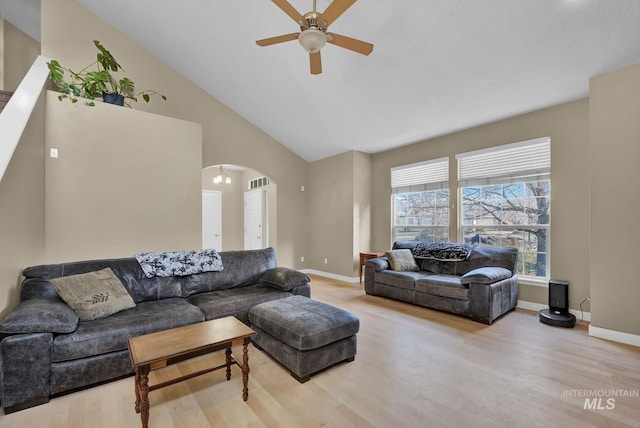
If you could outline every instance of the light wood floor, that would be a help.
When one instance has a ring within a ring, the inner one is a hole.
[[[640,389],[640,349],[590,337],[585,323],[573,329],[556,328],[539,323],[536,313],[516,310],[488,326],[462,318],[378,297],[365,296],[362,286],[313,276],[312,297],[342,308],[359,315],[361,327],[358,337],[358,353],[354,362],[337,366],[314,377],[308,383],[300,384],[266,354],[250,346],[249,402],[242,402],[242,381],[239,369],[234,367],[231,381],[225,381],[223,370],[150,393],[150,427],[555,427],[640,427],[640,397],[617,397],[611,409],[585,409],[585,397],[566,395],[593,391],[604,394],[622,390],[632,394]],[[141,422],[134,410],[133,378],[128,378],[57,398],[44,405],[0,417],[0,427],[106,427],[139,427]],[[223,361],[223,352],[185,362],[151,373],[151,383]],[[608,405],[604,397],[601,407]]]

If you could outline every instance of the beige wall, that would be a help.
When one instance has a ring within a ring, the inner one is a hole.
[[[358,276],[359,251],[369,251],[370,239],[371,168],[371,155],[353,151],[349,151],[342,154],[311,163],[309,192],[310,196],[310,241],[308,262],[310,268],[353,278]],[[329,263],[324,263],[325,257]]]
[[[9,309],[18,304],[19,278],[21,269],[27,266],[44,262],[44,215],[44,96],[41,96],[14,153],[7,170],[0,183],[0,319],[2,319]],[[26,73],[39,53],[39,44],[9,23],[5,21],[0,26],[0,77],[0,87],[13,91]]]
[[[0,90],[5,90],[4,81],[4,69],[5,57],[4,36],[4,31],[5,21],[0,14]]]
[[[99,103],[93,108],[80,103],[73,104],[67,100],[60,102],[55,92],[48,91],[46,102],[46,136],[47,148],[58,148],[59,158],[46,157],[46,261],[50,263],[78,260],[117,257],[130,257],[136,252],[147,251],[186,250],[201,247],[201,125],[150,113]]]
[[[372,175],[372,155],[359,152],[354,152],[353,167],[354,193],[353,196],[353,221],[354,225],[353,250],[352,258],[353,262],[353,276],[359,273],[359,253],[362,252],[374,251],[371,245],[371,201],[372,189],[371,185]]]
[[[310,268],[345,276],[353,276],[352,255],[354,230],[353,213],[353,152],[346,152],[341,154],[311,163],[309,170],[309,198],[310,240],[311,244],[308,249],[307,260]],[[326,257],[327,264],[323,263]]]
[[[45,247],[45,215],[44,196],[45,190],[44,167],[44,143],[45,139],[44,120],[44,95],[41,96],[27,125],[26,130],[19,142],[4,176],[0,182],[0,319],[4,318],[9,309],[18,304],[20,272],[24,267],[44,263]]]
[[[640,177],[640,63],[623,69],[592,78],[590,82],[590,162],[589,166],[591,181],[591,252],[590,265],[592,308],[592,326],[638,335],[640,334],[640,312],[637,307],[640,300],[640,280],[634,268],[640,258],[640,230],[637,226],[640,209],[640,193],[637,189]]]
[[[7,91],[15,91],[25,74],[29,69],[40,52],[40,44],[8,22],[4,20],[3,43],[4,57],[2,81],[3,89]]]
[[[546,136],[551,136],[552,181],[551,206],[552,227],[551,234],[551,274],[553,278],[568,280],[570,284],[570,307],[577,308],[582,300],[589,296],[589,243],[588,128],[589,112],[588,101],[585,99],[526,114],[393,150],[373,155],[372,206],[372,246],[376,249],[384,250],[391,247],[390,168],[425,160],[448,156],[450,160],[450,195],[457,195],[457,168],[454,154]],[[547,288],[523,285],[520,290],[519,299],[543,304],[547,304]],[[451,212],[451,239],[457,241],[457,206]]]
[[[73,0],[48,0],[42,3],[42,50],[44,55],[58,59],[64,66],[81,67],[90,63],[96,54],[91,40],[98,39],[110,50],[127,71],[128,75],[140,89],[156,89],[167,95],[169,101],[152,100],[150,104],[138,103],[135,108],[202,124],[203,130],[203,167],[220,164],[233,164],[242,165],[262,172],[278,184],[277,201],[278,208],[277,249],[278,262],[283,266],[298,267],[297,261],[305,250],[307,214],[306,196],[299,188],[307,182],[307,163],[302,159],[199,88]]]

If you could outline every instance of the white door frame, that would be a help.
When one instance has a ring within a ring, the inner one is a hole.
[[[203,249],[209,248],[213,248],[219,251],[222,251],[222,192],[217,190],[202,189],[202,243]],[[209,208],[206,204],[205,199],[211,196],[214,196],[212,207],[213,212],[204,212]],[[205,235],[210,233],[214,233],[213,237],[207,236]],[[207,223],[208,220],[212,223]]]
[[[243,198],[244,204],[244,250],[264,248],[264,238],[263,193],[262,189],[255,189],[257,190],[246,191]],[[257,198],[254,196],[260,196]]]

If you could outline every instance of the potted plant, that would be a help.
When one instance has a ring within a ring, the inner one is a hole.
[[[152,95],[159,95],[164,101],[167,97],[153,90],[147,90],[136,92],[134,82],[126,77],[117,78],[111,73],[124,72],[124,70],[110,52],[97,40],[93,40],[97,50],[96,61],[77,72],[61,66],[57,60],[51,60],[47,64],[51,73],[50,78],[57,87],[60,94],[57,99],[70,98],[73,103],[77,102],[79,97],[93,100],[97,97],[102,97],[104,102],[131,107],[130,101],[137,102],[140,96],[147,103]],[[87,101],[86,105],[95,106],[94,101]],[[69,80],[65,79],[65,73],[69,73]],[[98,69],[89,71],[94,65]]]

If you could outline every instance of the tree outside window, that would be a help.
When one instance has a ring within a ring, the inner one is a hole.
[[[394,194],[394,216],[393,241],[400,241],[415,240],[429,242],[446,242],[449,238],[448,230],[449,222],[449,191],[445,189]]]
[[[466,187],[461,189],[462,201],[462,221],[461,228],[464,242],[477,245],[494,246],[513,246],[519,249],[518,273],[526,276],[547,277],[548,261],[548,236],[550,224],[550,180],[545,180]]]

